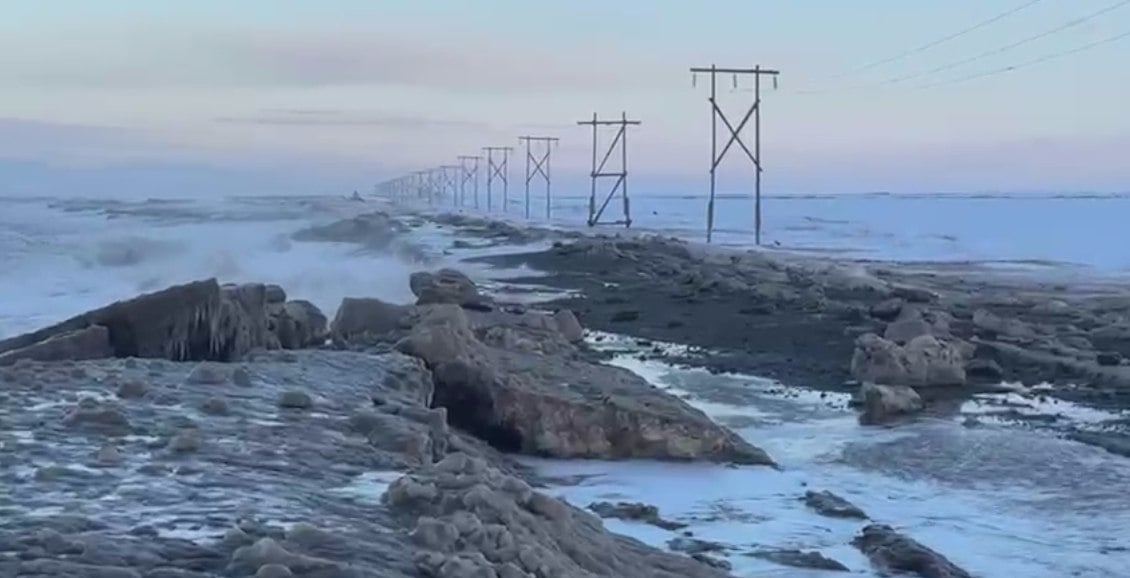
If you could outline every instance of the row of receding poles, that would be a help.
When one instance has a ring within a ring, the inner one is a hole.
[[[761,245],[762,214],[761,199],[761,78],[768,75],[776,88],[779,71],[762,68],[721,68],[714,66],[691,68],[692,86],[696,86],[698,74],[710,74],[711,138],[711,158],[706,240],[712,242],[715,222],[716,170],[734,143],[743,150],[755,168],[754,195],[755,200],[754,217],[755,243]],[[592,127],[592,163],[587,225],[610,224],[630,227],[632,222],[627,180],[627,127],[640,125],[642,121],[630,120],[624,112],[619,119],[600,119],[595,112],[592,118],[576,124]],[[400,201],[409,200],[433,205],[449,195],[456,209],[465,208],[468,189],[472,195],[472,208],[479,209],[479,166],[484,157],[477,155],[460,155],[458,165],[445,165],[416,172],[378,184],[373,193]],[[530,186],[535,177],[541,177],[545,184],[545,217],[551,219],[552,201],[550,161],[553,148],[559,141],[558,137],[525,135],[517,138],[526,148],[524,216],[531,218]],[[738,89],[738,76],[752,76],[754,100],[737,125],[732,124],[717,102],[717,77],[720,73],[732,75],[734,88]],[[509,210],[509,156],[513,147],[495,146],[481,149],[486,153],[486,211],[493,212],[492,188],[495,182],[502,182],[502,212]],[[599,127],[618,127],[602,159],[598,163],[599,138]],[[601,221],[605,211],[618,192],[622,205],[622,217],[612,221]],[[752,117],[754,128],[754,147],[752,152],[740,136]],[[598,180],[607,178],[616,179],[598,206]],[[718,148],[718,126],[720,120],[730,135],[720,152]],[[619,170],[606,169],[607,161],[619,151]]]

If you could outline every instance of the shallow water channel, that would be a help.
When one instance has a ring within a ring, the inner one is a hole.
[[[1077,577],[1123,576],[1130,565],[1130,502],[1123,491],[1130,483],[1130,461],[1051,434],[985,420],[970,428],[959,415],[952,420],[930,419],[889,429],[860,427],[843,396],[822,395],[749,376],[716,375],[623,354],[610,363],[633,370],[654,384],[679,395],[767,451],[782,465],[782,472],[766,468],[639,462],[571,462],[531,460],[544,474],[572,481],[555,486],[551,492],[583,507],[594,501],[637,501],[659,506],[662,517],[689,525],[675,533],[641,523],[606,519],[609,528],[662,548],[687,529],[698,539],[725,544],[724,555],[739,576],[765,575],[820,576],[828,572],[784,567],[746,554],[753,551],[793,549],[819,552],[842,563],[859,575],[875,575],[867,560],[849,544],[864,522],[825,518],[806,508],[801,500],[806,490],[831,490],[863,508],[874,521],[892,525],[978,576]],[[979,405],[970,403],[967,409],[976,414]]]

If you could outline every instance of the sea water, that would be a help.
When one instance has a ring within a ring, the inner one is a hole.
[[[763,243],[766,247],[858,259],[909,261],[950,261],[1023,265],[1048,272],[1066,266],[1079,266],[1085,269],[1070,274],[1130,275],[1130,230],[1125,224],[1130,215],[1130,196],[1108,195],[1076,196],[1038,195],[873,195],[848,195],[771,196],[763,199]],[[707,201],[700,196],[659,196],[637,195],[632,198],[633,228],[699,241],[705,240]],[[746,246],[754,244],[754,201],[746,195],[720,195],[716,200],[714,243],[731,246]],[[580,226],[587,221],[588,199],[574,195],[556,195],[549,223],[560,226]],[[524,222],[522,201],[512,200],[506,219]],[[533,211],[533,222],[546,223],[543,212]],[[620,218],[614,202],[607,214]],[[609,225],[600,228],[611,233],[622,229]]]
[[[863,575],[872,575],[868,561],[849,544],[866,522],[825,518],[806,508],[800,500],[807,490],[836,492],[862,508],[876,522],[888,524],[936,550],[978,576],[1079,577],[1122,576],[1130,563],[1130,504],[1121,490],[1130,482],[1130,461],[1052,435],[1000,426],[964,427],[959,420],[927,420],[895,429],[861,428],[853,413],[816,395],[781,396],[781,385],[751,376],[713,375],[703,370],[672,368],[659,361],[643,361],[625,354],[612,362],[632,370],[658,386],[682,395],[692,394],[689,401],[722,423],[730,422],[744,438],[768,451],[782,467],[781,472],[767,468],[645,462],[577,462],[526,460],[545,474],[584,481],[552,487],[551,492],[583,507],[595,501],[630,501],[658,505],[662,517],[686,524],[695,537],[728,546],[725,556],[739,576],[817,576],[821,573],[790,570],[745,554],[765,550],[818,551]],[[639,523],[609,520],[607,527],[661,548],[680,534]],[[717,391],[721,388],[738,388],[749,405],[721,403],[693,395],[697,391]]]

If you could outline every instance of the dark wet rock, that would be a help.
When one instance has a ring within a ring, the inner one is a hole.
[[[123,381],[116,390],[117,397],[124,400],[139,399],[145,397],[148,392],[148,386],[143,382],[139,380],[131,380]]]
[[[806,552],[798,550],[764,550],[747,553],[748,556],[759,558],[784,566],[799,568],[807,568],[821,570],[846,572],[851,570],[841,563],[814,551]]]
[[[268,310],[267,285],[260,283],[246,283],[244,284],[226,284],[221,287],[221,310],[232,325],[229,330],[236,340],[244,343],[245,350],[240,353],[239,357],[253,349],[276,349],[280,348],[278,336],[272,331]],[[225,362],[233,359],[220,359]]]
[[[720,543],[688,537],[684,537],[680,536],[672,539],[667,542],[668,547],[673,551],[682,552],[691,555],[722,552],[726,550],[726,547]]]
[[[310,409],[314,404],[313,398],[306,392],[298,390],[289,390],[282,393],[278,401],[279,407],[289,409]]]
[[[899,319],[888,324],[884,332],[883,338],[899,345],[904,345],[918,337],[933,334],[933,326],[918,315],[905,318]]]
[[[95,454],[94,458],[96,466],[103,467],[112,467],[120,465],[125,460],[116,446],[111,444],[105,444]]]
[[[712,557],[704,553],[695,553],[690,555],[691,558],[710,567],[725,571],[728,571],[732,569],[732,564],[725,560],[720,560]]]
[[[859,420],[862,425],[879,425],[889,423],[894,420],[915,414],[924,409],[925,405],[918,393],[912,387],[895,385],[881,385],[866,383],[861,386],[859,394],[862,410]]]
[[[193,385],[218,385],[227,383],[230,377],[230,369],[226,366],[216,363],[204,362],[195,366],[186,378],[186,383]]]
[[[865,512],[845,499],[829,491],[806,491],[804,498],[805,504],[820,514],[829,517],[837,518],[864,519],[868,518]]]
[[[1110,323],[1104,323],[1090,330],[1087,336],[1097,349],[1104,351],[1116,351],[1125,356],[1130,356],[1130,321],[1120,318],[1116,318]]]
[[[277,347],[277,338],[268,331],[266,315],[266,287],[260,283],[221,287],[214,278],[175,286],[111,304],[37,331],[0,341],[0,356],[38,345],[54,351],[68,350],[77,358],[87,358],[94,349],[82,348],[75,350],[57,348],[46,341],[53,339],[58,343],[73,343],[77,336],[82,336],[82,343],[94,343],[104,327],[108,334],[109,348],[103,351],[105,357],[161,358],[178,361],[199,360],[231,361],[239,359],[253,349]]]
[[[241,387],[249,387],[253,385],[251,374],[247,368],[242,366],[233,369],[231,379],[234,384]]]
[[[253,544],[237,549],[232,555],[230,567],[234,571],[248,573],[256,572],[265,565],[277,565],[282,566],[292,571],[302,572],[321,571],[338,569],[339,565],[332,561],[295,553],[286,549],[275,540],[269,537],[260,539]]]
[[[989,338],[1007,337],[1024,341],[1029,341],[1036,338],[1037,334],[1031,325],[1017,319],[1004,318],[984,309],[974,311],[972,321],[981,336]]]
[[[90,398],[84,398],[63,417],[63,424],[72,428],[95,431],[109,435],[126,435],[132,431],[130,421],[122,408],[114,404],[99,402]]]
[[[191,453],[199,451],[203,444],[203,438],[201,433],[198,429],[192,428],[188,428],[182,430],[173,436],[168,444],[168,449],[175,454],[182,454]]]
[[[445,455],[450,439],[445,424],[420,424],[428,427],[423,430],[406,422],[401,412],[387,411],[393,408],[386,406],[384,412],[373,412],[359,411],[350,416],[348,423],[351,430],[365,437],[371,446],[382,450],[398,453],[409,467],[429,463]]]
[[[873,334],[865,334],[856,339],[856,348],[851,360],[851,371],[856,380],[884,385],[901,385],[917,387],[964,385],[966,381],[965,369],[966,357],[960,348],[954,342],[938,339],[929,335],[919,336],[902,346]]]
[[[34,480],[42,482],[58,482],[79,483],[97,477],[87,469],[73,466],[57,465],[50,465],[37,468],[34,474]]]
[[[348,343],[363,337],[377,337],[387,335],[405,328],[405,319],[412,311],[412,307],[392,304],[376,298],[357,298],[347,297],[341,302],[330,328],[331,336],[335,343]]]
[[[905,304],[905,300],[898,298],[891,298],[873,305],[869,311],[871,316],[882,321],[891,322],[896,320],[899,316]]]
[[[505,350],[489,346],[478,339],[465,312],[455,306],[433,308],[396,347],[400,351],[422,359],[433,372],[435,385],[434,405],[447,408],[450,422],[503,450],[558,457],[615,458],[701,459],[756,464],[773,464],[769,456],[676,397],[660,392],[628,370],[592,363],[566,355],[548,355],[538,352]]]
[[[96,359],[110,357],[114,354],[109,330],[100,324],[53,335],[43,340],[26,346],[5,351],[4,343],[0,341],[0,366],[10,365],[21,359],[40,361],[81,360]]]
[[[280,347],[284,349],[299,349],[323,345],[328,335],[328,320],[324,313],[311,302],[304,300],[296,300],[273,306],[268,311],[269,321]]]
[[[1068,436],[1069,438],[1079,442],[1101,448],[1113,454],[1130,458],[1130,434],[1114,432],[1090,431],[1073,431]]]
[[[388,248],[399,235],[407,231],[407,227],[387,214],[380,212],[373,212],[337,221],[324,225],[314,226],[295,232],[291,238],[297,241],[351,243],[361,245],[369,249],[380,250]]]
[[[15,571],[15,576],[33,576],[37,578],[72,578],[76,577],[91,578],[141,578],[141,574],[132,568],[93,565],[63,560],[48,559],[22,560]]]
[[[625,323],[635,321],[640,318],[640,312],[636,310],[620,310],[613,314],[610,320],[613,323]]]
[[[659,552],[631,539],[607,532],[597,518],[556,499],[532,490],[524,481],[501,473],[482,461],[460,454],[450,454],[441,461],[394,482],[383,500],[396,514],[412,524],[417,541],[435,549],[421,551],[416,557],[416,565],[423,576],[573,576],[675,578],[722,577],[724,573],[684,557]]]
[[[676,530],[684,528],[686,524],[670,521],[662,518],[657,507],[648,504],[623,502],[612,503],[608,502],[597,502],[589,505],[588,508],[603,518],[614,518],[624,520],[643,522],[667,530]]]
[[[1120,365],[1122,363],[1123,357],[1119,352],[1107,351],[1105,352],[1101,352],[1096,355],[1096,362],[1101,366],[1111,367]]]
[[[218,416],[226,416],[230,414],[230,409],[227,402],[223,398],[212,397],[204,401],[200,407],[201,412],[207,415]]]
[[[982,382],[998,382],[1002,380],[1004,376],[1004,370],[996,360],[976,358],[969,361],[966,365],[965,369],[967,377],[971,380]]]
[[[918,303],[922,304],[931,303],[938,300],[940,296],[935,292],[926,288],[907,285],[896,285],[891,287],[891,293],[894,297],[904,299],[910,303]]]
[[[487,296],[480,293],[475,283],[465,274],[455,269],[445,268],[432,273],[428,272],[415,272],[410,277],[410,287],[417,300],[417,305],[440,304],[453,304],[476,309],[490,310],[492,300]]]
[[[878,569],[887,572],[913,573],[924,578],[973,578],[968,572],[956,566],[942,555],[885,525],[873,524],[865,527],[851,543],[867,556]]]

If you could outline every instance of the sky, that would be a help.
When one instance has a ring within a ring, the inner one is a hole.
[[[0,194],[102,194],[125,189],[164,194],[344,193],[410,171],[454,163],[457,155],[481,154],[481,146],[519,146],[519,134],[560,137],[551,159],[556,188],[587,190],[592,135],[576,121],[626,113],[643,122],[628,133],[632,191],[697,194],[708,185],[711,121],[707,77],[692,78],[689,66],[764,67],[780,70],[777,89],[766,79],[762,101],[762,156],[768,193],[986,191],[1130,191],[1130,73],[1130,38],[1030,67],[962,82],[949,82],[1063,52],[1130,30],[1130,3],[1089,21],[960,66],[947,66],[1039,34],[1114,4],[1117,0],[1045,0],[959,38],[881,65],[859,70],[1022,5],[1025,0],[706,0],[695,2],[668,0],[267,0],[160,2],[133,0],[12,0],[0,21]],[[719,104],[735,125],[753,100],[751,81],[720,76]],[[748,191],[753,169],[735,146],[719,171],[719,190]],[[525,150],[516,148],[510,178],[521,182]],[[728,135],[719,124],[720,147]]]

